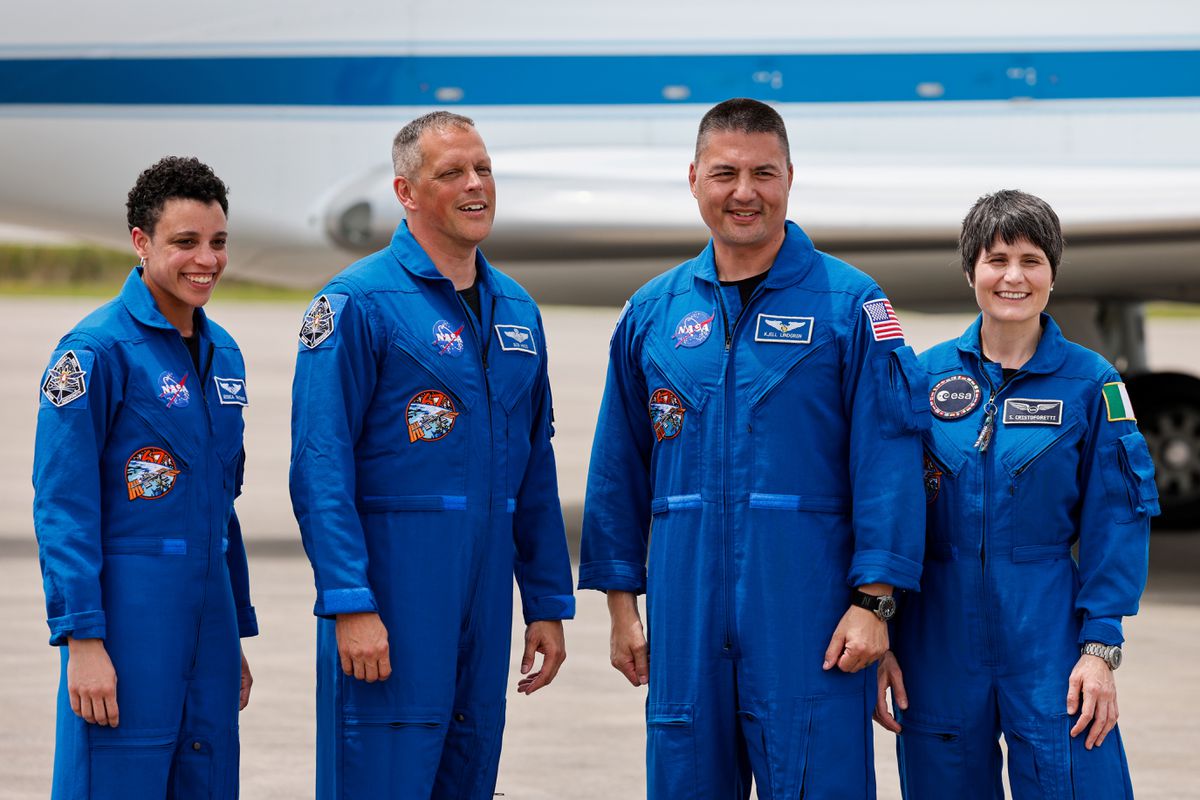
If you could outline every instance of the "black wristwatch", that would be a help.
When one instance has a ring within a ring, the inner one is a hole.
[[[897,607],[895,599],[892,595],[873,596],[856,589],[852,596],[852,605],[864,608],[873,612],[880,619],[886,622],[895,616]]]
[[[1096,642],[1087,642],[1081,648],[1081,654],[1090,655],[1100,658],[1108,665],[1111,670],[1115,670],[1120,666],[1123,654],[1121,646],[1115,645],[1107,645]]]

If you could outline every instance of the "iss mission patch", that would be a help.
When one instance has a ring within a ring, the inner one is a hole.
[[[180,473],[175,458],[167,451],[159,447],[144,447],[135,451],[128,459],[125,470],[129,500],[145,499],[150,500],[163,498],[173,489]]]
[[[937,498],[940,492],[941,484],[944,473],[940,470],[937,464],[926,454],[923,456],[924,462],[924,481],[925,493],[927,504],[932,504]]]
[[[944,420],[955,420],[966,416],[978,406],[981,396],[981,391],[977,382],[969,376],[960,374],[948,377],[940,381],[934,386],[929,395],[929,402],[932,413],[938,418]]]
[[[421,441],[430,442],[437,441],[448,435],[453,428],[458,413],[450,396],[438,390],[431,389],[418,392],[409,402],[406,414],[410,443]]]
[[[658,442],[677,437],[682,430],[685,409],[679,397],[673,390],[666,388],[658,388],[652,393],[649,404],[649,411],[653,429]]]

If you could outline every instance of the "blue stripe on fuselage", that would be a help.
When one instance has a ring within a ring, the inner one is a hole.
[[[666,102],[713,103],[736,95],[783,103],[836,103],[972,101],[1200,97],[1200,50],[1116,50],[942,53],[682,55],[400,56],[301,56],[0,59],[0,104],[343,106],[454,106],[659,104]]]

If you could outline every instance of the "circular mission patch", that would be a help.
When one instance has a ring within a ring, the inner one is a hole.
[[[977,382],[969,376],[960,374],[943,379],[934,386],[929,395],[929,400],[932,413],[941,420],[954,420],[964,417],[978,406],[981,396],[981,391]]]

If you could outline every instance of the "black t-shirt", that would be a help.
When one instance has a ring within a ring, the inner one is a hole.
[[[470,308],[478,320],[481,321],[481,301],[477,274],[472,284],[469,288],[458,291],[459,296],[463,299]]]
[[[193,317],[193,335],[189,337],[180,335],[191,356],[197,377],[201,371],[200,364],[200,354],[198,329],[196,314]]]
[[[763,272],[743,279],[732,281],[720,281],[721,285],[727,287],[737,287],[743,308],[758,285],[764,281],[769,271],[769,269]]]

